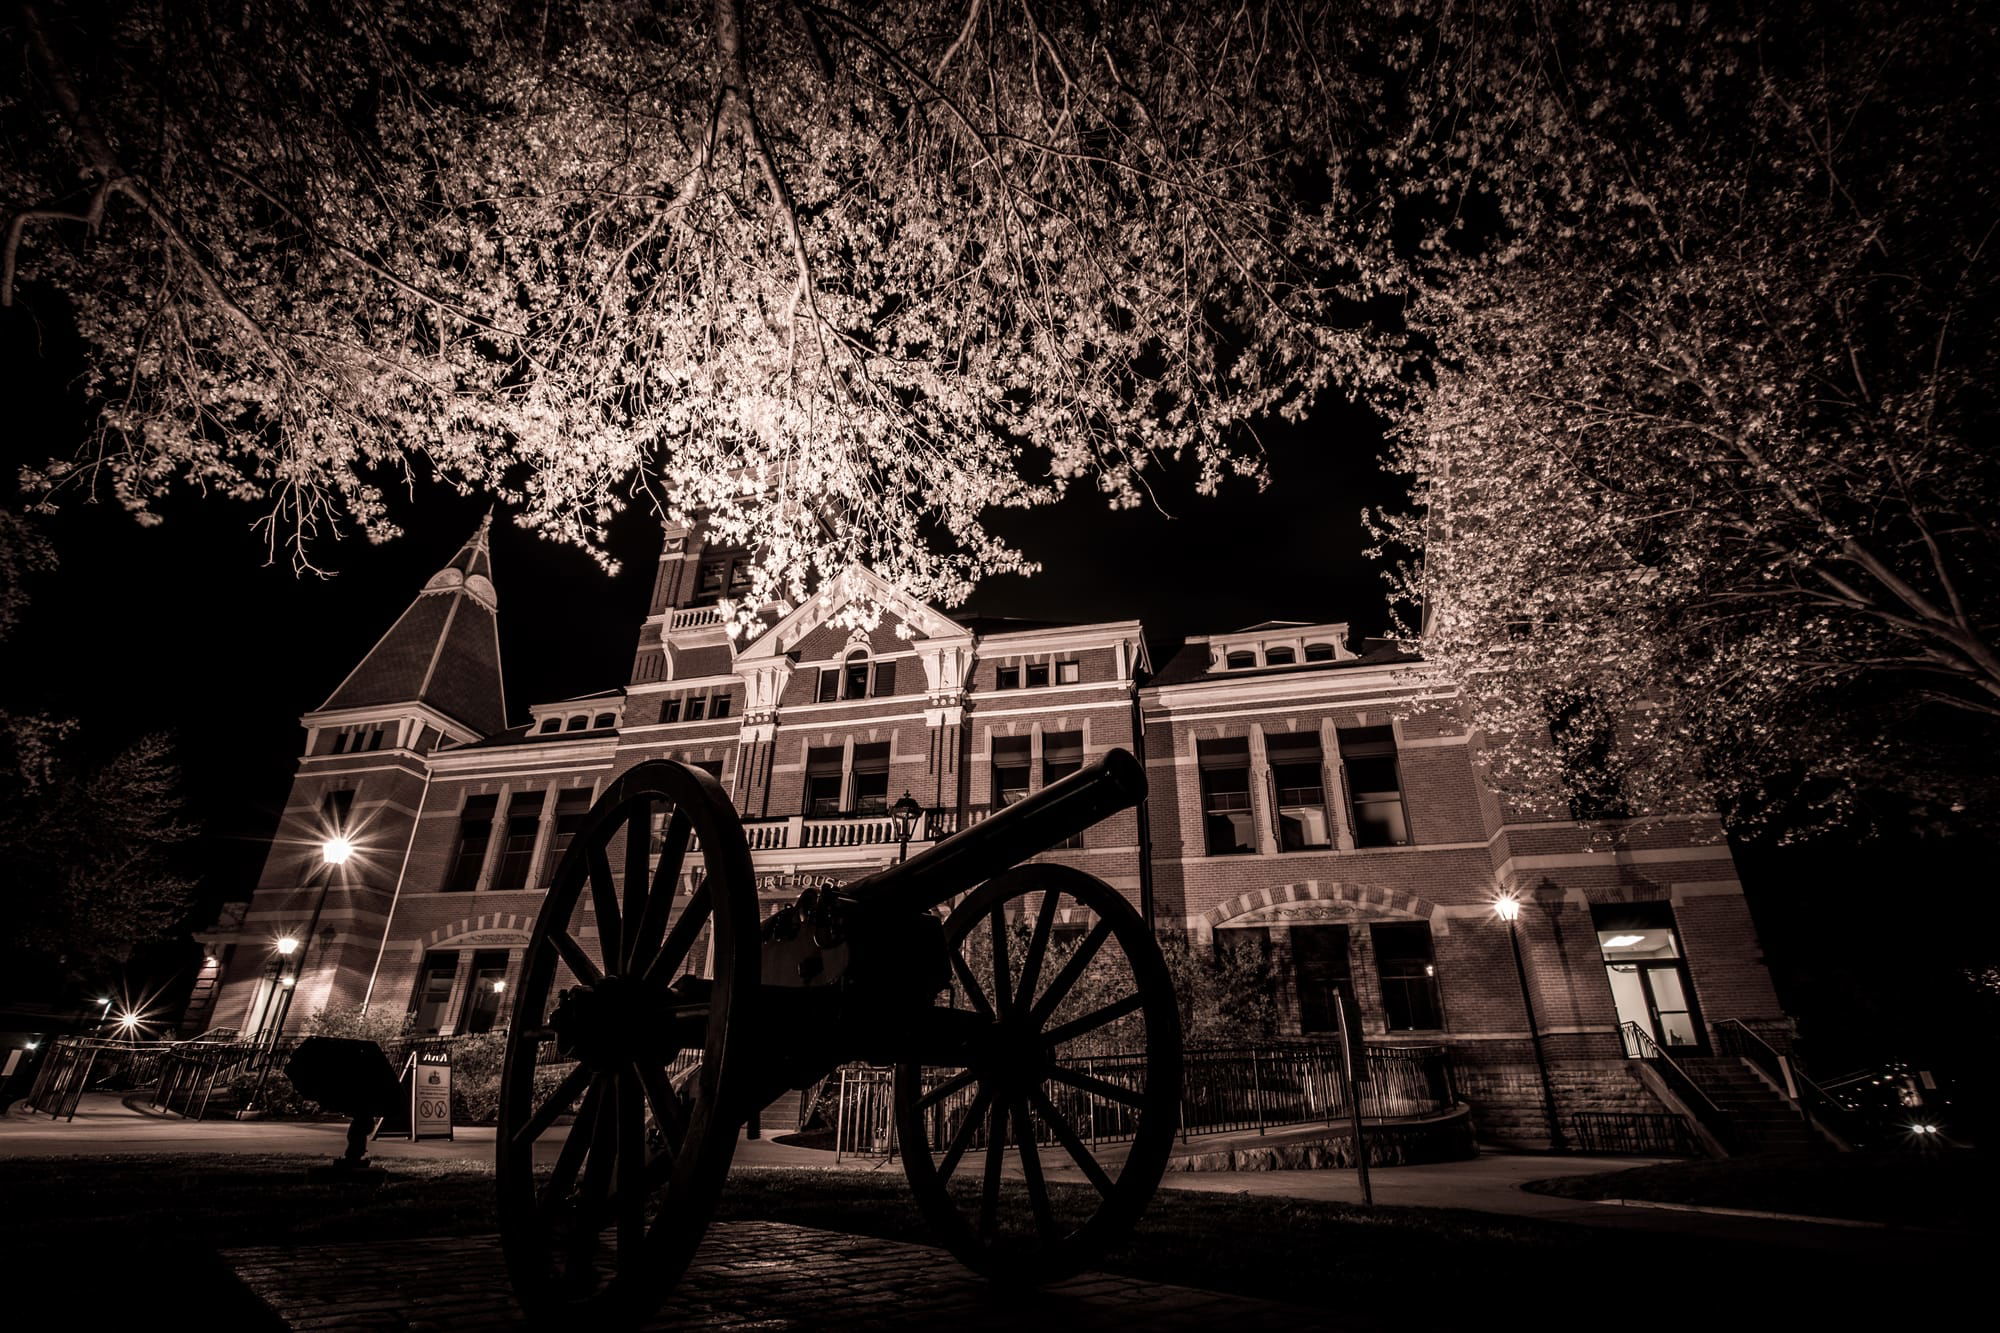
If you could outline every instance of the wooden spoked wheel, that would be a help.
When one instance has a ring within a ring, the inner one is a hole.
[[[755,883],[742,828],[728,797],[710,775],[680,763],[661,760],[641,764],[621,776],[598,801],[563,856],[527,948],[506,1054],[498,1119],[496,1176],[503,1246],[512,1283],[530,1317],[546,1327],[629,1322],[652,1310],[680,1277],[705,1231],[727,1174],[738,1131],[729,1053],[755,1038],[744,1031],[759,973]],[[691,848],[696,849],[692,894],[677,895]]]
[[[1158,1187],[1177,1127],[1182,1074],[1181,1030],[1171,982],[1155,936],[1121,893],[1093,877],[1062,865],[1023,866],[989,881],[959,904],[944,925],[954,977],[951,1006],[969,1012],[963,1060],[957,1065],[907,1064],[897,1068],[895,1090],[900,1154],[917,1201],[944,1245],[975,1271],[1010,1281],[1045,1282],[1073,1275],[1128,1235]]]

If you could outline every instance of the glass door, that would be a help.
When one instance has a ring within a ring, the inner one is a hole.
[[[1648,903],[1594,908],[1599,944],[1628,1057],[1645,1054],[1631,1032],[1635,1027],[1668,1053],[1698,1054],[1707,1050],[1702,1026],[1668,903]]]

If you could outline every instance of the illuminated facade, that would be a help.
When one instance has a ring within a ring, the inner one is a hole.
[[[1392,643],[1352,640],[1344,625],[1272,623],[1179,643],[1156,664],[1137,620],[1075,625],[956,618],[908,600],[861,567],[748,642],[731,646],[715,603],[741,587],[740,553],[703,546],[699,531],[668,530],[629,682],[621,689],[530,706],[526,721],[506,725],[495,618],[498,606],[483,526],[321,707],[305,715],[306,743],[282,831],[248,911],[208,939],[217,961],[192,1026],[269,1029],[285,972],[270,946],[313,922],[284,1024],[294,1030],[315,1007],[363,1002],[409,1011],[420,1031],[478,1032],[501,1022],[544,886],[596,794],[633,763],[672,756],[718,776],[743,816],[767,911],[818,879],[849,880],[890,862],[898,850],[889,807],[907,792],[922,808],[912,852],[1120,746],[1139,754],[1152,780],[1149,800],[1049,854],[1121,888],[1162,928],[1271,959],[1287,1031],[1306,1036],[1332,1028],[1339,993],[1351,994],[1370,1040],[1446,1044],[1489,1137],[1540,1140],[1545,1102],[1530,1035],[1540,1038],[1559,1114],[1660,1109],[1626,1052],[1635,1041],[1700,1054],[1718,1020],[1737,1019],[1780,1038],[1788,1028],[1768,980],[1727,845],[1712,816],[1583,821],[1511,809],[1479,781],[1475,749],[1446,688]],[[888,608],[876,630],[837,626],[839,607],[859,596]],[[319,846],[337,831],[358,847],[346,867],[325,867]],[[1494,909],[1503,896],[1522,906],[1511,927]]]

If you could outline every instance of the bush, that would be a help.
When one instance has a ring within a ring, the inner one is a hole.
[[[453,1073],[453,1115],[455,1124],[490,1124],[497,1120],[505,1046],[505,1032],[496,1031],[459,1038],[452,1046]]]
[[[412,1016],[385,1008],[373,1010],[355,1005],[317,1009],[309,1018],[305,1029],[308,1035],[375,1041],[393,1056],[394,1050],[414,1036]]]

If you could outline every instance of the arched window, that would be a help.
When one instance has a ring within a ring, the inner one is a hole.
[[[571,732],[584,730],[588,722],[588,715],[578,714],[568,718],[564,728],[565,732]]]
[[[1313,643],[1305,645],[1304,658],[1306,662],[1322,662],[1335,660],[1335,650],[1333,645],[1328,643]]]
[[[840,695],[842,699],[862,699],[868,696],[869,667],[866,650],[857,649],[848,654],[844,660]]]
[[[1228,653],[1225,659],[1226,669],[1241,669],[1254,667],[1256,663],[1256,656],[1254,652],[1247,650],[1239,650]]]
[[[607,712],[599,714],[593,719],[592,729],[606,729],[615,726],[615,714]]]
[[[1269,647],[1265,652],[1265,664],[1269,666],[1292,665],[1296,660],[1294,650],[1290,647]]]
[[[562,718],[551,716],[543,719],[539,728],[539,734],[548,734],[557,732],[562,724]]]

